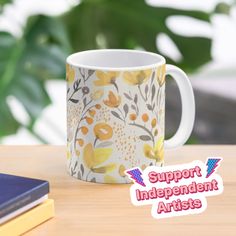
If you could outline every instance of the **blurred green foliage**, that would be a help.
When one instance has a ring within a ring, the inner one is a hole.
[[[76,51],[100,47],[97,39],[99,36],[104,39],[104,43],[107,48],[134,48],[140,46],[149,51],[158,52],[156,45],[156,36],[160,33],[164,33],[168,35],[175,44],[183,56],[183,60],[178,63],[174,62],[167,58],[169,63],[173,63],[187,71],[193,71],[197,68],[210,60],[210,55],[211,39],[200,37],[185,37],[172,32],[166,25],[166,19],[170,16],[186,16],[207,22],[209,22],[210,15],[206,13],[198,11],[193,11],[179,10],[167,8],[160,8],[149,6],[142,0],[96,0],[86,0],[76,7],[63,17],[72,47]]]
[[[24,107],[30,118],[30,122],[25,126],[33,132],[33,127],[34,123],[41,112],[50,103],[50,99],[45,89],[45,82],[47,79],[62,78],[65,72],[64,69],[64,61],[66,56],[70,50],[69,43],[65,37],[66,34],[58,19],[54,18],[50,18],[43,16],[37,16],[29,19],[28,23],[21,38],[17,39],[10,34],[5,32],[0,32],[0,72],[1,76],[0,85],[0,136],[8,135],[16,132],[19,127],[23,125],[18,122],[14,117],[7,103],[7,97],[11,95],[15,97]]]
[[[0,7],[4,5],[4,4],[11,3],[13,1],[9,0],[0,0]]]
[[[192,72],[204,64],[211,60],[211,39],[202,37],[188,37],[177,34],[171,31],[166,25],[166,19],[170,16],[188,16],[205,22],[209,22],[210,15],[206,12],[154,7],[148,5],[142,0],[84,0],[64,15],[57,17],[35,16],[29,18],[23,34],[21,38],[16,38],[10,34],[5,32],[0,32],[0,138],[16,132],[19,127],[23,126],[33,133],[34,131],[33,127],[42,110],[50,103],[50,98],[45,88],[45,81],[51,79],[63,79],[65,76],[65,62],[66,56],[73,52],[104,47],[111,48],[130,48],[141,47],[148,51],[159,52],[156,46],[156,36],[160,33],[164,33],[168,35],[176,45],[183,57],[181,61],[177,63],[167,57],[167,62],[175,64],[188,72]],[[8,96],[14,96],[24,107],[30,118],[29,124],[21,124],[14,116],[7,102]],[[0,3],[6,3],[6,0]]]

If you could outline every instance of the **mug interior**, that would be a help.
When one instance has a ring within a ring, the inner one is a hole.
[[[72,54],[67,59],[67,63],[74,66],[91,69],[98,70],[138,70],[143,69],[152,68],[156,67],[165,63],[165,59],[161,55],[149,52],[136,50],[114,49],[101,49],[99,50],[92,50],[84,51]]]

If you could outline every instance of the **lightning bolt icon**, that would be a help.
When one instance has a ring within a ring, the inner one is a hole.
[[[206,165],[207,167],[207,171],[206,178],[207,178],[212,174],[213,174],[218,167],[219,163],[222,159],[223,158],[208,158],[207,161]]]
[[[129,175],[128,177],[136,183],[137,183],[142,186],[145,187],[146,187],[146,186],[143,180],[142,176],[142,172],[139,168],[135,168],[135,169],[128,170],[125,172]]]

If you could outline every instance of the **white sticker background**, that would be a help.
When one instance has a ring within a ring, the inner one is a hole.
[[[167,166],[162,167],[152,166],[147,167],[142,173],[142,177],[146,187],[144,187],[137,183],[133,184],[130,189],[131,202],[136,206],[148,205],[152,205],[151,213],[153,217],[158,219],[163,218],[193,214],[198,214],[206,210],[207,206],[207,201],[206,197],[211,196],[220,195],[223,191],[223,183],[222,179],[220,175],[216,174],[217,169],[220,165],[219,163],[213,174],[206,178],[207,170],[207,166],[204,162],[196,160],[190,163],[186,164]],[[168,200],[164,197],[138,201],[136,194],[136,190],[145,191],[143,190],[149,191],[154,187],[158,189],[163,189],[168,187],[172,188],[176,186],[189,185],[193,182],[200,183],[210,182],[215,179],[218,183],[217,186],[219,190],[208,191],[193,193],[182,195],[174,196],[176,195],[171,196]],[[201,169],[201,177],[196,176],[196,174],[194,178],[181,178],[179,182],[171,181],[169,184],[165,182],[150,183],[148,174],[153,171],[159,173],[167,172],[172,171],[182,171],[182,170],[195,168],[198,165]],[[199,199],[202,205],[200,208],[176,211],[172,208],[170,212],[167,213],[163,212],[158,214],[157,210],[160,202],[164,202],[165,204],[170,203],[175,200],[188,201],[190,198],[194,200]],[[133,168],[133,169],[127,170],[126,174],[130,177],[127,173],[129,171],[138,168]]]

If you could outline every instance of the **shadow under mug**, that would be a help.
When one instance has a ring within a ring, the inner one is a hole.
[[[163,56],[154,53],[134,50],[105,49],[107,50],[91,50],[80,52],[70,55],[67,59],[66,71],[67,89],[67,164],[70,175],[82,180],[103,183],[130,183],[124,172],[127,169],[138,166],[143,169],[150,165],[162,166],[164,162],[164,148],[173,148],[184,144],[189,137],[193,128],[195,113],[195,105],[193,91],[189,79],[182,70],[172,65],[167,65]],[[175,135],[168,140],[164,140],[165,92],[165,78],[167,74],[172,76],[179,87],[182,104],[182,113],[180,125]]]

